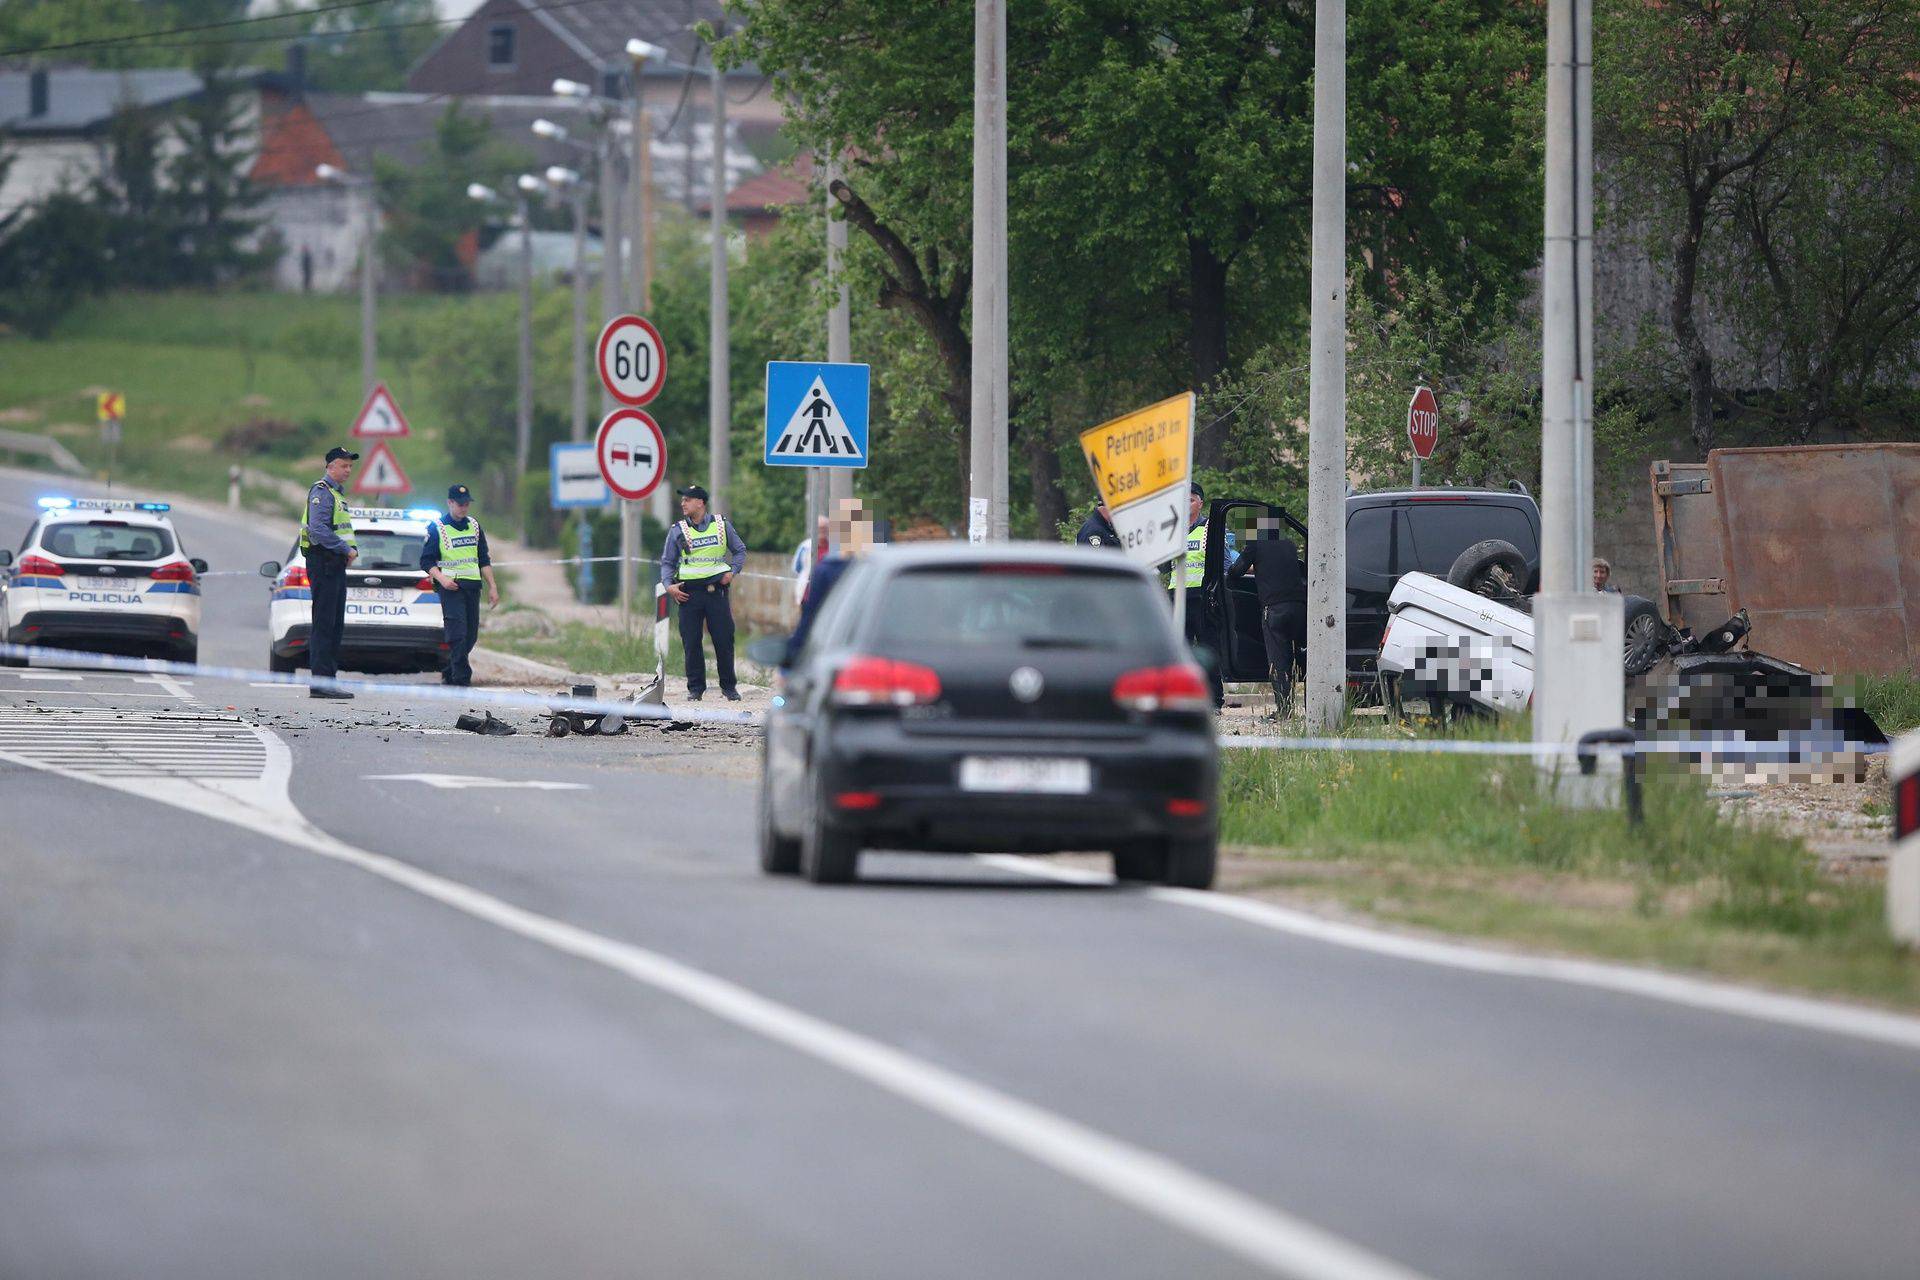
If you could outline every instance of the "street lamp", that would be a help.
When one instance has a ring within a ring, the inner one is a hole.
[[[544,176],[547,187],[557,196],[564,195],[571,205],[574,249],[572,370],[572,392],[570,438],[576,442],[584,442],[587,430],[585,344],[586,310],[585,181],[577,171],[556,165],[546,169]]]
[[[530,456],[533,389],[531,318],[532,296],[532,248],[529,197],[542,191],[542,182],[530,175],[520,175],[513,200],[516,221],[521,233],[519,331],[515,464],[513,491],[517,501]],[[487,204],[503,204],[507,202],[503,196],[483,184],[473,182],[466,190],[470,198]]]
[[[728,185],[726,155],[726,95],[723,73],[716,59],[709,58],[713,100],[710,195],[710,339],[709,399],[710,509],[720,510],[730,483],[730,357],[726,199]],[[637,70],[643,62],[694,73],[695,67],[669,60],[664,48],[636,38],[625,47]],[[634,133],[636,149],[643,145],[644,116],[636,112]]]
[[[376,353],[376,304],[375,259],[378,222],[374,185],[371,178],[355,176],[331,164],[323,163],[316,166],[315,175],[319,181],[347,188],[363,190],[363,237],[361,275],[361,353],[363,398],[371,395],[375,385]]]

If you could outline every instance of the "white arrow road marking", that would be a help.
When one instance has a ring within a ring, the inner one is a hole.
[[[1631,995],[1808,1030],[1847,1036],[1920,1051],[1920,1018],[1856,1006],[1752,989],[1728,983],[1603,962],[1510,953],[1354,925],[1230,893],[1156,887],[1144,890],[1147,896],[1317,941],[1408,961],[1487,974],[1553,981]],[[978,861],[1031,876],[1079,884],[1113,883],[1111,875],[1074,868],[1050,866],[1037,859],[1012,855],[981,855]]]
[[[278,735],[252,727],[268,758],[264,775],[255,780],[106,776],[0,749],[0,759],[110,788],[229,823],[357,869],[521,937],[614,972],[706,1012],[715,1018],[833,1067],[1274,1274],[1302,1280],[1422,1280],[1420,1274],[1168,1159],[651,950],[607,937],[527,909],[397,859],[348,845],[305,820],[288,796],[291,754]]]
[[[455,790],[481,788],[522,789],[554,791],[591,789],[588,784],[534,780],[510,780],[477,776],[425,773],[384,775],[364,775],[365,780],[384,780],[416,782],[439,789]]]

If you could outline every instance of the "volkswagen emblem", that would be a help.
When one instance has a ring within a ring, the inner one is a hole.
[[[117,573],[116,567],[111,565],[103,565],[99,567],[98,572],[103,575],[113,575]]]
[[[1010,677],[1010,689],[1015,699],[1023,703],[1033,703],[1039,699],[1044,689],[1044,680],[1040,672],[1031,666],[1024,666],[1015,670]]]

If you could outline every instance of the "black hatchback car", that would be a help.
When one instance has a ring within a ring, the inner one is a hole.
[[[1445,578],[1465,550],[1492,539],[1509,543],[1525,562],[1523,590],[1532,591],[1540,560],[1540,512],[1534,499],[1526,492],[1425,488],[1349,495],[1346,499],[1346,554],[1347,672],[1349,684],[1371,684],[1389,613],[1388,600],[1402,574],[1417,571]],[[1203,603],[1215,634],[1223,639],[1219,660],[1225,681],[1265,681],[1269,674],[1253,577],[1229,581],[1225,536],[1231,530],[1244,548],[1257,517],[1277,517],[1291,528],[1304,556],[1307,529],[1285,509],[1253,500],[1228,498],[1210,504]]]
[[[1042,544],[975,546],[947,543],[879,549],[840,579],[782,680],[767,718],[760,818],[762,869],[828,883],[853,879],[862,849],[956,852],[1111,851],[1117,877],[1207,889],[1214,881],[1217,844],[1217,745],[1208,685],[1173,624],[1163,592],[1150,575],[1107,551]]]

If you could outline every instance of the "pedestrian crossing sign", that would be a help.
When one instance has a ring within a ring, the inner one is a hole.
[[[863,468],[868,464],[870,367],[866,364],[777,361],[767,363],[764,463],[771,466],[809,466]]]

